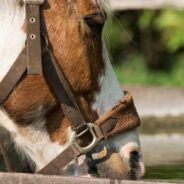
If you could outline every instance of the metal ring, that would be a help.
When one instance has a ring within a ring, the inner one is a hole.
[[[91,151],[92,151],[92,150],[100,141],[100,140],[97,136],[95,132],[95,126],[98,126],[92,123],[87,123],[87,128],[79,134],[74,133],[74,136],[73,134],[71,141],[72,139],[72,143],[80,153],[81,154],[86,154]],[[92,138],[91,144],[90,142],[87,146],[84,147],[79,144],[77,140],[77,138],[79,138],[86,134],[88,131],[91,134]]]
[[[35,40],[36,36],[35,34],[31,34],[30,37],[31,40]]]
[[[31,17],[30,20],[31,23],[35,23],[36,21],[37,20],[33,17]]]

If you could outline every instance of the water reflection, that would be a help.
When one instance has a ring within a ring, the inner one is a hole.
[[[174,133],[172,134],[154,134],[150,135],[142,134],[140,136],[142,147],[143,156],[146,167],[147,166],[145,178],[148,179],[157,179],[176,180],[180,180],[184,179],[184,135],[178,133]]]

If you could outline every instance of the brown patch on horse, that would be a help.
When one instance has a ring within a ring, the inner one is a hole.
[[[102,51],[101,38],[95,37],[93,33],[89,33],[88,29],[86,27],[84,22],[83,17],[89,14],[89,10],[91,10],[90,13],[99,11],[97,6],[95,10],[93,5],[90,0],[80,3],[83,1],[75,1],[78,3],[73,3],[71,6],[72,11],[70,13],[68,6],[64,2],[65,6],[59,1],[54,1],[49,0],[50,9],[46,9],[44,12],[46,25],[50,41],[52,44],[52,49],[55,56],[58,62],[60,67],[65,75],[73,90],[77,94],[82,94],[91,93],[98,90],[98,76],[102,73],[104,69],[104,65],[102,55]],[[61,11],[63,12],[63,16],[61,18]]]
[[[72,1],[71,7],[68,6],[68,1],[64,0],[56,0],[54,1],[48,0],[44,10],[43,8],[47,30],[53,53],[59,65],[70,85],[75,95],[81,110],[84,114],[86,120],[93,121],[97,118],[96,113],[92,112],[90,106],[94,99],[95,93],[99,90],[98,81],[104,70],[104,65],[102,55],[102,51],[101,38],[90,32],[84,22],[83,17],[90,13],[99,11],[99,7],[95,6],[90,0],[83,1],[81,0]],[[29,125],[42,117],[46,117],[46,126],[52,140],[56,142],[60,142],[62,144],[66,143],[67,139],[67,128],[69,124],[68,120],[63,115],[59,108],[57,109],[58,105],[43,76],[42,75],[30,76],[25,75],[14,90],[10,95],[4,104],[4,107],[10,116],[21,126],[25,126]],[[72,9],[71,12],[68,8]]]
[[[44,115],[44,111],[49,108],[50,108],[56,104],[54,97],[50,91],[46,82],[45,81],[44,77],[41,75],[30,75],[28,76],[24,76],[22,80],[11,94],[7,100],[4,104],[4,107],[8,113],[17,123],[26,125],[31,123],[37,119]]]
[[[64,115],[61,110],[60,106],[57,106],[53,109],[47,114],[46,119],[46,126],[52,141],[57,142],[59,142],[61,144],[65,144],[68,140],[68,136],[67,131],[66,131],[69,126],[70,125],[68,120]]]

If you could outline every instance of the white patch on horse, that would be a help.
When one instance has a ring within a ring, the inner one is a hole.
[[[99,115],[102,115],[109,110],[115,105],[116,105],[120,98],[121,99],[124,95],[122,89],[119,84],[114,72],[111,64],[109,58],[106,46],[104,42],[103,43],[103,56],[105,64],[105,73],[100,79],[100,85],[101,89],[99,93],[97,94],[96,95],[95,103],[93,105],[93,109],[97,111]],[[121,155],[124,159],[128,159],[129,155],[125,151],[125,147],[129,148],[130,144],[132,146],[132,150],[139,151],[139,139],[138,134],[136,129],[133,130],[129,131],[118,135],[108,140],[108,144],[115,148]]]
[[[27,127],[20,127],[16,126],[16,124],[8,115],[2,107],[0,107],[0,126],[4,128],[9,131],[11,136],[16,144],[15,145],[17,152],[22,155],[23,159],[25,157],[32,160],[36,165],[36,171],[38,171],[44,167],[49,163],[68,147],[71,141],[70,137],[68,142],[64,145],[60,145],[59,143],[55,143],[50,140],[50,136],[46,128],[44,117],[33,124]],[[88,173],[88,169],[87,165],[85,161],[85,156],[80,156],[77,160],[73,160],[65,169],[68,175],[73,176],[81,175],[82,176],[88,176],[87,173]],[[69,127],[67,131],[68,137],[73,133]]]
[[[0,82],[1,82],[15,61],[25,45],[26,34],[23,32],[22,28],[24,23],[25,17],[25,9],[24,7],[20,7],[20,1],[18,0],[0,0]]]
[[[12,134],[16,134],[18,131],[16,126],[12,119],[11,119],[2,107],[0,105],[0,126],[4,128],[10,132]]]
[[[36,162],[36,169],[37,171],[44,167],[63,151],[68,145],[69,144],[61,145],[60,145],[51,141],[45,125],[45,120],[43,119],[38,120],[38,121],[31,125],[27,127],[20,127],[16,126],[16,124],[8,115],[1,106],[0,108],[0,126],[8,130],[10,133],[15,143],[16,148],[19,153],[22,153],[22,156],[30,157],[32,161]]]
[[[36,164],[36,172],[44,167],[63,151],[69,145],[67,144],[63,145],[59,145],[59,143],[55,143],[51,141],[49,134],[47,131],[44,118],[42,119],[41,119],[37,122],[27,127],[23,127],[19,129],[19,132],[14,139],[16,143],[18,149],[23,150]]]
[[[109,110],[115,105],[116,105],[119,100],[120,99],[122,98],[124,94],[118,82],[114,72],[111,64],[109,58],[105,44],[104,42],[103,47],[103,57],[105,64],[105,73],[104,75],[100,77],[99,83],[100,87],[101,88],[100,93],[96,94],[96,97],[95,102],[93,105],[93,109],[97,110],[98,114],[101,115],[102,115]]]

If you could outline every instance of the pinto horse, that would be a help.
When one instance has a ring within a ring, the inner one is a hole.
[[[87,122],[93,122],[100,117],[117,103],[124,95],[115,76],[110,62],[105,44],[102,38],[102,30],[106,19],[106,15],[104,7],[104,2],[92,0],[47,0],[41,9],[41,13],[43,14],[50,44],[52,49],[52,52],[69,85],[75,95],[75,99],[84,117]],[[35,172],[43,168],[67,148],[70,143],[72,131],[68,120],[61,110],[59,105],[53,93],[43,75],[28,75],[24,74],[21,79],[0,107],[0,126],[7,130],[15,143],[17,150],[23,152],[31,162],[35,163]],[[144,172],[138,135],[136,128],[122,133],[100,143],[94,150],[100,150],[105,145],[112,154],[105,159],[93,166],[97,172],[99,177],[105,177],[123,179],[137,179],[141,178]],[[27,27],[25,11],[25,4],[20,0],[0,0],[0,83],[19,55],[25,47]],[[90,176],[90,167],[88,156],[81,156],[75,159],[65,168],[67,175],[82,176]],[[100,158],[104,151],[92,155],[95,158]]]

